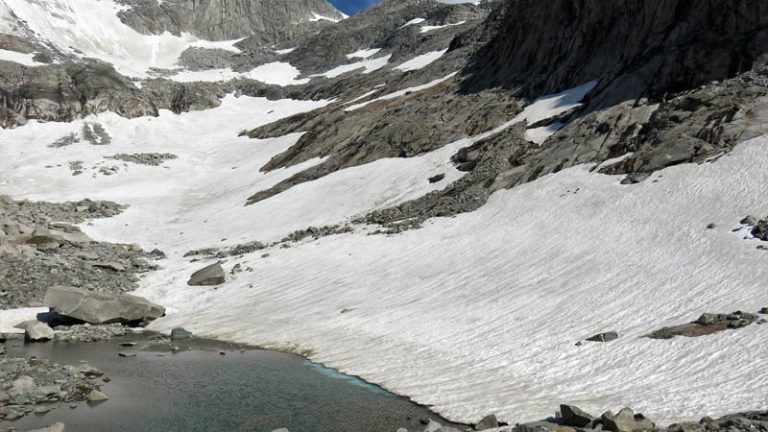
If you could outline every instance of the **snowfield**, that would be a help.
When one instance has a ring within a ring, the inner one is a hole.
[[[630,405],[661,423],[766,407],[768,376],[760,359],[768,356],[765,325],[698,338],[651,340],[640,337],[662,326],[691,321],[703,312],[752,311],[768,304],[766,255],[741,232],[731,231],[746,214],[768,214],[768,136],[754,139],[713,163],[679,165],[662,171],[638,185],[619,185],[620,178],[590,172],[591,166],[578,166],[492,196],[487,205],[472,213],[429,221],[423,228],[392,236],[368,235],[372,228],[358,227],[352,232],[228,259],[226,270],[237,264],[254,269],[228,276],[228,282],[217,289],[186,286],[189,274],[206,264],[181,257],[190,249],[278,239],[299,228],[344,222],[374,209],[395,205],[441,187],[463,175],[450,164],[450,155],[486,135],[463,139],[420,157],[387,159],[336,172],[245,208],[246,197],[322,160],[262,174],[258,168],[296,142],[300,133],[262,141],[239,137],[237,132],[331,103],[228,96],[217,109],[175,115],[164,110],[158,118],[125,119],[110,113],[68,123],[32,123],[17,129],[0,131],[0,193],[38,200],[108,199],[131,205],[121,216],[86,223],[81,227],[95,239],[131,243],[167,252],[162,269],[143,278],[138,294],[168,307],[169,315],[151,326],[162,331],[180,325],[200,335],[305,353],[313,360],[366,379],[427,405],[451,419],[472,422],[491,412],[512,423],[551,416],[559,403],[572,403],[595,413]],[[521,121],[535,123],[575,106],[596,84],[588,83],[570,91],[542,98],[497,130]],[[84,141],[54,150],[47,145],[92,123],[100,123],[113,139],[111,145],[93,146]],[[111,154],[164,151],[179,156],[157,168],[104,159]],[[623,337],[611,343],[574,345],[586,337],[612,329]],[[82,160],[86,173],[74,177],[67,163]],[[108,177],[98,173],[101,167],[118,166],[118,172]],[[426,178],[444,172],[447,179],[431,185]],[[553,131],[533,130],[537,140]]]

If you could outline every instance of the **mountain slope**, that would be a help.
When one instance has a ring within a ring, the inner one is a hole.
[[[284,34],[244,15],[226,30],[214,19],[242,2],[202,2],[199,15],[182,16],[186,2],[141,2],[133,9],[107,2],[6,0],[0,49],[0,89],[9,128],[0,130],[0,194],[50,201],[108,200],[129,206],[122,214],[81,227],[95,239],[161,249],[169,258],[142,281],[138,293],[168,308],[168,316],[152,325],[161,331],[180,325],[198,334],[297,352],[410,397],[457,421],[474,422],[490,412],[509,422],[541,419],[564,401],[594,412],[630,405],[663,422],[765,407],[765,326],[756,325],[697,338],[658,340],[642,337],[661,327],[690,321],[704,312],[754,311],[768,304],[765,244],[740,222],[746,215],[768,215],[768,128],[768,72],[762,63],[765,7],[756,1],[581,1],[548,3],[520,0],[449,5],[431,0],[392,0],[355,17]],[[221,259],[228,281],[214,290],[186,285],[190,273]],[[621,336],[610,343],[581,343],[586,337],[613,330]],[[131,162],[153,153],[174,155],[157,166]],[[228,37],[250,26],[259,31],[239,42],[207,40]],[[96,14],[114,26],[83,28]]]

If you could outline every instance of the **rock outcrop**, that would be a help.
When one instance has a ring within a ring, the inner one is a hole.
[[[515,90],[528,97],[558,92],[588,81],[599,80],[599,84],[589,109],[608,107],[620,102],[636,100],[642,97],[661,98],[665,95],[691,89],[714,80],[722,80],[764,64],[768,58],[768,5],[758,0],[677,0],[661,1],[623,0],[607,2],[594,0],[540,2],[536,0],[505,1],[475,34],[468,34],[453,43],[455,48],[476,38],[488,38],[488,42],[476,55],[467,70],[469,76],[464,87],[465,92],[492,87],[502,87]]]

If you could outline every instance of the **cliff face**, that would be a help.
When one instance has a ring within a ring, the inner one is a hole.
[[[264,43],[275,43],[296,35],[301,29],[300,23],[305,26],[310,19],[316,20],[315,14],[334,20],[342,19],[342,15],[326,0],[173,0],[161,2],[154,0],[126,0],[123,3],[130,7],[120,13],[121,20],[138,31],[147,34],[156,34],[168,31],[174,34],[188,32],[205,39],[214,40],[230,40],[252,35],[258,36]]]
[[[724,79],[766,63],[768,48],[768,3],[758,0],[554,0],[546,2],[535,0],[506,0],[477,32],[455,40],[454,46],[468,43],[473,38],[489,38],[485,46],[478,51],[467,69],[471,75],[464,85],[464,92],[493,87],[513,89],[526,97],[555,92],[595,79],[601,80],[592,101],[593,109],[644,96],[658,98],[667,93],[689,89],[713,80]]]

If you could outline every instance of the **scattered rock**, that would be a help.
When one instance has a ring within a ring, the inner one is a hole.
[[[111,159],[124,161],[142,165],[154,166],[158,166],[169,160],[177,159],[176,155],[168,153],[137,153],[135,154],[118,154],[105,157],[107,159]]]
[[[597,418],[572,405],[561,404],[560,407],[560,412],[562,420],[562,424],[569,426],[580,427],[585,427],[594,421]]]
[[[614,331],[608,331],[610,332],[601,333],[597,334],[586,339],[587,341],[596,342],[607,342],[615,340],[619,337],[618,333]]]
[[[748,215],[743,219],[739,222],[743,225],[753,226],[756,225],[757,221],[757,220],[754,216]]]
[[[62,315],[93,324],[123,323],[128,324],[145,324],[164,315],[165,308],[137,296],[126,294],[96,293],[77,288],[64,286],[55,286],[48,289],[43,302],[53,311]]]
[[[712,223],[711,223],[707,225],[707,229],[714,229],[716,226],[716,224]]]
[[[736,329],[745,327],[759,320],[757,315],[739,311],[729,314],[721,314],[703,313],[696,321],[686,324],[662,328],[653,332],[647,336],[654,339],[669,339],[677,336],[694,337],[703,336],[730,329]]]
[[[223,284],[226,280],[225,277],[225,273],[220,263],[215,263],[199,270],[192,274],[187,284],[190,286],[214,286]]]

